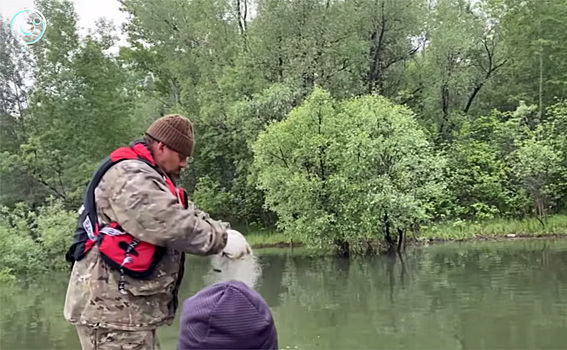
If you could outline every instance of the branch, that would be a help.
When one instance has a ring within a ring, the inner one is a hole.
[[[472,104],[479,91],[480,91],[484,84],[484,81],[476,85],[472,93],[467,102],[466,106],[463,111],[466,114],[468,114],[468,110],[469,111]]]
[[[289,166],[287,162],[283,153],[283,151],[280,146],[279,151],[280,149],[280,153],[282,157],[281,159],[284,163],[287,169],[288,167],[289,169]]]
[[[159,101],[169,108],[170,106],[171,108],[170,104],[163,100],[159,97],[157,97],[155,93],[151,93],[150,96],[155,99]]]
[[[65,197],[66,199],[67,195],[65,190],[65,186],[63,185],[62,176],[63,170],[60,164],[58,164],[56,171],[58,180],[62,193]]]
[[[289,168],[289,166],[286,160],[285,161],[285,157],[281,148],[279,148],[279,149],[281,156],[281,157],[269,151],[267,151],[268,154],[273,157],[277,159],[282,161],[286,167],[287,168]]]
[[[173,23],[172,23],[166,19],[164,19],[164,22],[169,25],[172,29],[178,32],[179,32],[179,30],[177,26]]]
[[[36,174],[35,179],[36,177],[36,180],[50,189],[58,196],[63,199],[66,200],[66,196],[58,191],[56,188],[51,185],[46,181],[43,178],[40,174]]]
[[[401,56],[399,56],[393,59],[384,65],[383,65],[382,69],[384,70],[388,68],[393,64],[397,62],[402,61],[409,57],[413,55],[419,50],[420,46],[419,46],[415,48],[414,48],[407,53],[407,55]]]
[[[324,183],[325,179],[325,164],[324,160],[325,152],[325,148],[324,146],[320,146],[319,153],[319,160],[321,171],[321,179]]]
[[[502,62],[498,64],[493,68],[492,72],[496,71],[496,70],[504,65],[508,62],[509,58],[508,56],[507,58],[502,61]]]
[[[475,98],[482,88],[487,80],[493,75],[493,73],[505,64],[506,64],[509,59],[508,57],[501,62],[495,66],[490,68],[486,73],[484,80],[476,85],[463,111],[467,115],[469,111]]]
[[[489,69],[491,69],[492,65],[493,57],[493,53],[488,47],[486,40],[483,40],[483,44],[486,50],[488,56],[489,64]]]
[[[411,97],[408,98],[401,102],[402,105],[407,103],[408,102],[415,97],[412,95],[414,95],[422,90],[422,86],[420,86],[411,93]]]
[[[349,64],[349,60],[350,59],[346,58],[342,61],[341,68],[337,70],[339,71],[343,71],[344,70],[350,66]]]
[[[20,101],[20,98],[17,85],[16,82],[13,81],[14,86],[16,95],[16,100],[18,108],[18,112],[21,119],[23,117],[23,113],[22,108]]]
[[[241,5],[241,0],[236,0],[237,13],[238,21],[238,25],[240,30],[240,34],[243,35],[245,30],[243,26],[242,20]],[[245,1],[247,0],[243,0]]]
[[[381,4],[382,13],[381,20],[381,26],[377,44],[376,45],[372,57],[372,64],[368,76],[368,92],[371,93],[374,87],[374,83],[378,80],[379,74],[378,72],[382,67],[379,66],[380,57],[382,50],[386,28],[386,20],[384,10],[385,4],[383,1]],[[374,41],[377,33],[376,28],[371,35],[372,42]]]
[[[249,0],[244,0],[244,14],[243,21],[244,31],[247,31],[247,21],[246,23],[248,9],[247,2]]]

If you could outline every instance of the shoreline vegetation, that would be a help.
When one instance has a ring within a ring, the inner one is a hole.
[[[68,264],[63,260],[64,253],[70,243],[68,232],[72,232],[76,221],[75,213],[64,210],[60,201],[51,201],[36,213],[24,205],[20,205],[14,210],[3,208],[1,213],[4,220],[0,220],[0,251],[4,252],[0,257],[0,283],[23,280],[51,271],[68,271]],[[510,219],[496,219],[477,221],[456,221],[428,226],[422,226],[419,234],[406,233],[405,247],[413,246],[453,242],[503,240],[525,238],[567,238],[567,214],[557,214],[539,220],[535,218],[514,220]],[[245,235],[252,249],[281,249],[305,247],[309,249],[309,242],[305,242],[298,237],[294,237],[275,230],[257,227],[234,227]],[[372,244],[381,244],[385,239],[378,232],[374,232]],[[313,255],[324,255],[329,251],[313,250]],[[375,250],[374,254],[382,254],[383,250]]]
[[[458,221],[423,228],[420,236],[410,235],[407,242],[408,245],[417,245],[435,243],[441,243],[496,240],[518,239],[557,238],[567,238],[567,215],[555,215],[547,218],[542,223],[536,219],[513,220],[509,219],[496,219],[477,222]],[[300,241],[293,240],[282,233],[273,231],[252,231],[245,236],[253,249],[301,247],[305,244]]]
[[[254,16],[247,18],[233,0],[195,1],[122,0],[121,8],[129,17],[120,29],[103,19],[93,35],[81,36],[73,2],[69,0],[41,0],[35,5],[51,23],[40,43],[25,51],[8,29],[9,19],[0,17],[1,66],[0,114],[0,280],[68,270],[64,257],[74,232],[85,189],[101,160],[114,150],[142,137],[150,123],[167,114],[182,114],[194,122],[195,152],[179,181],[195,205],[212,218],[243,226],[253,248],[303,246],[317,256],[332,252],[341,258],[401,251],[400,247],[435,242],[567,235],[567,59],[567,40],[566,1],[545,0],[480,0],[316,1],[256,1]],[[126,35],[128,46],[118,42],[116,32]]]

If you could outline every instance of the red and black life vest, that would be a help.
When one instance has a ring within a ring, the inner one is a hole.
[[[95,201],[95,189],[103,176],[112,166],[121,161],[135,159],[145,162],[163,176],[172,194],[176,196],[182,205],[187,208],[186,192],[181,188],[177,188],[172,181],[156,164],[146,145],[140,141],[134,141],[127,147],[118,148],[105,159],[96,171],[84,195],[83,202],[75,232],[74,241],[66,255],[66,260],[71,263],[81,260],[87,254],[94,244],[97,244],[102,258],[110,267],[130,276],[143,279],[149,277],[165,253],[166,248],[138,240],[123,230],[118,222],[113,222],[103,227],[99,227]]]

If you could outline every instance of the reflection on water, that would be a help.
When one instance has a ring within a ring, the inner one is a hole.
[[[211,262],[211,268],[204,278],[206,286],[214,283],[232,280],[237,280],[245,283],[252,288],[257,288],[257,283],[262,274],[262,270],[257,257],[254,255],[247,255],[237,260],[233,260],[217,255],[210,258]]]
[[[437,349],[567,348],[567,241],[536,240],[514,241],[439,245],[414,249],[405,256],[403,267],[399,260],[381,257],[345,259],[308,257],[300,251],[256,251],[258,257],[240,265],[225,267],[220,273],[213,270],[218,262],[206,258],[192,257],[188,259],[185,277],[180,294],[182,301],[208,284],[231,278],[231,274],[255,287],[272,308],[278,330],[281,349],[374,349],[378,348]],[[2,287],[0,291],[0,349],[78,349],[79,345],[74,329],[61,318],[66,286],[66,275],[36,281],[35,285]],[[177,318],[173,326],[159,329],[160,341],[163,349],[175,349],[179,323]]]

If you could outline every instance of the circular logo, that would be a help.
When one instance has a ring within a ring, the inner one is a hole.
[[[13,36],[20,42],[25,45],[34,44],[42,38],[45,32],[47,25],[45,18],[40,11],[33,9],[24,9],[26,10],[19,11],[12,19],[10,23],[10,29]]]

